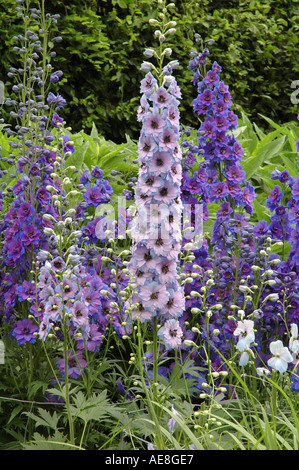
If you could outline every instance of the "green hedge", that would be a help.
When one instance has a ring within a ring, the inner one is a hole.
[[[200,33],[204,39],[213,38],[216,43],[210,48],[212,61],[216,60],[223,68],[222,78],[229,85],[237,113],[242,109],[264,127],[265,121],[259,120],[258,113],[268,116],[280,123],[295,119],[299,107],[291,103],[291,83],[299,78],[298,34],[299,24],[298,0],[252,1],[239,0],[222,2],[213,0],[177,0],[173,18],[178,23],[176,36],[172,38],[173,57],[179,60],[182,68],[176,74],[185,99],[181,112],[184,124],[195,124],[191,106],[197,92],[190,83],[191,74],[187,71],[190,50],[194,47],[193,37],[195,32]],[[136,120],[136,110],[139,104],[139,84],[143,74],[139,71],[145,47],[153,46],[153,30],[148,24],[149,18],[156,17],[156,3],[145,0],[73,0],[66,2],[59,0],[46,0],[46,7],[49,12],[61,14],[56,33],[63,37],[63,42],[55,47],[58,56],[52,61],[54,67],[63,70],[64,78],[60,85],[61,94],[69,101],[63,115],[76,132],[83,128],[91,128],[93,121],[104,136],[117,142],[124,142],[126,134],[136,139],[140,128]],[[4,81],[9,89],[10,81],[7,77],[8,67],[15,64],[12,36],[22,31],[14,10],[15,0],[2,1],[0,15],[0,32],[2,40],[0,46],[0,79]]]

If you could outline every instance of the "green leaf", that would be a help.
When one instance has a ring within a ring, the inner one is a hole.
[[[293,158],[295,157],[295,154],[292,152],[282,152],[280,156],[283,161],[284,165],[285,165],[285,169],[289,172],[291,176],[296,177],[298,173],[297,162],[297,158]]]
[[[94,393],[90,398],[86,399],[85,395],[80,391],[75,395],[73,396],[72,403],[70,410],[74,418],[81,418],[83,421],[88,422],[91,420],[95,420],[98,421],[105,417],[112,406],[107,399],[107,391],[103,390],[100,394]]]
[[[67,437],[62,434],[56,430],[53,436],[50,436],[47,438],[36,432],[33,436],[33,440],[29,442],[22,444],[22,448],[25,450],[66,450],[81,449],[77,446],[73,446],[67,442]]]
[[[255,150],[250,158],[246,159],[242,165],[246,173],[247,179],[252,178],[258,171],[258,170],[267,159],[271,159],[279,153],[283,147],[285,142],[286,136],[281,137],[273,140],[269,140],[274,137],[275,137],[277,132],[281,132],[278,130],[272,133],[267,135],[264,139],[259,142]]]
[[[22,413],[25,414],[36,422],[36,426],[50,427],[51,429],[56,430],[58,427],[58,422],[60,418],[60,417],[56,412],[55,410],[53,414],[42,408],[38,408],[38,412],[40,416],[38,416],[30,412],[26,412]]]
[[[269,223],[270,223],[270,219],[269,212],[266,208],[266,207],[261,204],[256,198],[253,202],[254,212],[257,217],[258,220],[265,220]]]
[[[80,170],[84,161],[85,155],[89,147],[89,142],[85,142],[80,148],[76,149],[74,153],[66,160],[66,168],[70,166],[74,166],[79,170]]]
[[[279,129],[281,129],[281,126],[273,121],[272,119],[263,115],[259,113],[258,112],[259,116],[260,116],[264,119],[273,127],[278,130]]]
[[[22,410],[23,412],[24,406],[21,404],[19,405],[15,408],[13,409],[9,419],[6,424],[7,426]]]

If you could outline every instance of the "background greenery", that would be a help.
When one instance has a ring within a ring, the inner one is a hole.
[[[216,43],[210,47],[212,61],[216,60],[223,68],[222,78],[229,85],[236,112],[243,110],[264,128],[266,121],[259,117],[259,112],[279,123],[295,120],[299,106],[291,103],[291,83],[299,78],[298,32],[299,28],[299,0],[260,0],[232,0],[224,2],[217,0],[176,0],[173,18],[178,23],[177,34],[172,38],[173,58],[179,60],[182,69],[176,73],[184,98],[184,106],[181,110],[183,124],[195,125],[191,102],[197,94],[190,82],[191,75],[186,71],[195,31],[205,39],[213,38]],[[51,61],[55,69],[63,70],[65,79],[59,84],[62,95],[69,101],[63,115],[75,131],[91,127],[94,121],[99,132],[107,138],[119,143],[126,140],[126,135],[137,139],[139,131],[135,113],[139,103],[139,83],[143,75],[140,69],[144,48],[153,46],[153,32],[148,23],[148,19],[155,16],[156,3],[145,0],[71,0],[67,2],[60,0],[46,0],[46,11],[62,15],[57,26],[57,35],[62,36],[63,42],[55,46],[57,57]],[[7,76],[8,68],[16,65],[16,56],[12,49],[14,45],[13,36],[22,32],[15,10],[15,0],[0,0],[0,78],[6,85],[6,89],[10,90],[10,80]]]

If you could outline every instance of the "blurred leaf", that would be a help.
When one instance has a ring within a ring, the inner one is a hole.
[[[285,142],[286,136],[275,138],[280,133],[280,129],[269,134],[263,139],[258,143],[255,149],[250,156],[250,158],[248,158],[242,163],[244,171],[245,170],[247,178],[248,179],[252,178],[258,171],[261,166],[267,159],[269,160],[275,156],[281,151],[283,147]]]

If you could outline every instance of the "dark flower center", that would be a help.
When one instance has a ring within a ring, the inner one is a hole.
[[[158,246],[163,246],[164,242],[163,243],[163,239],[159,238],[157,239],[155,244]]]

